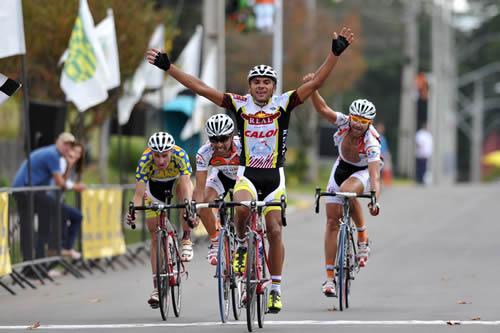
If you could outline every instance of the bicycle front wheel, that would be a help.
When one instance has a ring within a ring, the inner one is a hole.
[[[267,308],[267,302],[268,296],[267,287],[265,288],[263,287],[261,282],[268,281],[269,278],[265,259],[264,252],[257,251],[258,255],[257,256],[257,269],[260,273],[258,274],[259,284],[261,287],[257,295],[257,314],[258,324],[259,328],[263,328],[264,324],[264,319]],[[258,242],[262,242],[262,249],[264,246],[264,239],[260,238]]]
[[[170,273],[169,278],[169,283],[171,288],[172,304],[173,310],[176,317],[180,316],[181,309],[182,287],[182,265],[180,257],[178,251],[178,242],[175,236],[171,234],[168,238],[169,242]]]
[[[169,281],[168,280],[168,253],[166,244],[167,242],[167,237],[164,232],[161,230],[157,232],[157,240],[156,263],[156,271],[157,269],[156,279],[158,291],[159,301],[159,305],[161,316],[164,321],[167,320],[168,314]]]
[[[256,244],[256,238],[254,233],[250,232],[248,236],[248,242],[247,257],[245,278],[246,284],[246,305],[247,327],[249,332],[252,332],[255,319],[256,305],[257,305],[256,294],[257,277],[256,252],[257,249]]]
[[[231,262],[229,242],[229,238],[226,229],[221,229],[219,236],[218,252],[216,273],[218,281],[218,292],[219,308],[221,320],[224,324],[227,320],[229,315],[230,300],[229,299],[230,292],[231,274]]]
[[[337,269],[336,280],[338,292],[339,310],[343,311],[345,303],[346,297],[346,255],[347,235],[347,231],[344,225],[342,225],[339,232],[338,246],[337,255],[337,263],[336,267]]]

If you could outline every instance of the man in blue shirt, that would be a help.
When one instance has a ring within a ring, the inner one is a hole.
[[[50,184],[52,179],[56,185],[62,189],[69,189],[70,183],[67,185],[60,168],[60,158],[65,157],[69,154],[73,143],[75,142],[75,137],[69,133],[65,132],[60,134],[55,144],[37,149],[30,154],[31,170],[32,177],[31,186],[45,186]],[[36,258],[40,258],[45,257],[45,246],[48,240],[53,215],[57,208],[55,198],[52,196],[48,195],[46,191],[35,191],[33,195],[34,197],[34,211],[38,216],[38,220],[37,243],[35,252]],[[27,208],[29,199],[28,192],[15,192],[14,197],[16,201],[20,220],[21,246],[24,261],[33,259],[33,249],[32,238],[29,234],[33,229],[33,221],[30,220],[29,213]],[[29,186],[27,161],[25,160],[17,172],[12,187],[25,187]]]

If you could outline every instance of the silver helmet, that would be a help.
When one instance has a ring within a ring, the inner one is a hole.
[[[277,75],[274,69],[270,66],[261,64],[261,65],[254,66],[249,72],[248,75],[248,81],[256,77],[266,77],[271,78],[276,84],[277,80]]]
[[[208,137],[213,137],[218,136],[229,135],[234,132],[234,124],[232,118],[225,114],[222,113],[211,116],[207,121],[205,127],[205,131]]]
[[[151,150],[155,152],[162,153],[167,151],[171,149],[175,145],[175,141],[173,137],[169,133],[163,132],[157,132],[152,135],[151,136],[148,141],[148,146]]]
[[[349,108],[349,111],[350,115],[358,116],[366,119],[370,119],[371,120],[375,118],[376,114],[376,109],[373,103],[365,99],[357,99],[352,102]]]

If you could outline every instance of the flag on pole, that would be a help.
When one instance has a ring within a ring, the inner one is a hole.
[[[214,104],[211,101],[202,96],[196,96],[195,105],[191,118],[186,123],[181,133],[181,139],[186,140],[198,133],[199,133],[204,126],[205,119],[206,107]],[[208,51],[206,59],[205,59],[201,76],[201,80],[209,86],[212,87],[216,87],[217,83],[216,68],[217,68],[216,59],[216,47],[212,46],[210,50]]]
[[[60,85],[66,96],[67,100],[72,101],[79,111],[83,112],[89,108],[105,101],[108,97],[107,90],[107,83],[109,79],[109,72],[102,48],[98,41],[93,19],[86,0],[80,0],[80,4],[78,16],[75,22],[70,39],[68,56],[62,72]]]
[[[126,124],[134,107],[139,101],[141,98],[145,88],[159,88],[163,80],[163,70],[160,69],[150,64],[145,60],[143,60],[135,72],[133,77],[131,80],[127,80],[124,85],[124,91],[118,102],[118,120],[120,125]],[[155,30],[148,44],[148,49],[153,48],[164,49],[164,25],[159,25]]]
[[[19,54],[25,54],[26,52],[24,32],[23,22],[22,5],[21,0],[2,0],[0,7],[0,58],[8,57]]]
[[[109,72],[109,77],[106,86],[108,90],[118,87],[121,83],[119,63],[118,47],[117,45],[116,34],[113,11],[110,7],[107,12],[107,17],[98,24],[95,28],[97,38],[102,48],[104,56]],[[61,66],[67,59],[70,51],[66,49],[58,62],[58,66]]]
[[[202,26],[198,25],[195,32],[188,42],[179,56],[174,63],[178,68],[191,75],[198,77],[200,69],[201,54],[203,30]],[[146,94],[143,99],[146,102],[158,108],[163,108],[162,102],[164,104],[174,99],[178,93],[185,89],[187,89],[177,81],[169,76],[167,76],[160,91]]]
[[[0,105],[4,102],[18,90],[21,86],[21,84],[11,79],[0,73]]]
[[[96,34],[103,51],[105,60],[109,71],[108,81],[106,86],[108,90],[119,87],[121,82],[120,75],[119,57],[113,11],[110,7],[107,11],[107,17],[98,24],[95,29]]]

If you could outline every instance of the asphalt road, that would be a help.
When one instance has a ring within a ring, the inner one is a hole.
[[[500,332],[500,287],[498,281],[500,274],[500,254],[498,237],[500,233],[500,184],[486,186],[472,185],[427,188],[399,187],[388,189],[383,193],[381,216],[367,220],[373,251],[367,265],[357,276],[352,286],[351,306],[346,312],[335,311],[336,299],[326,298],[321,294],[321,284],[324,280],[323,251],[324,207],[318,215],[314,214],[312,206],[313,193],[298,197],[297,205],[288,215],[288,226],[285,231],[286,260],[282,285],[284,309],[280,314],[267,316],[263,332],[341,331],[346,332],[448,332]],[[130,331],[165,332],[246,332],[245,319],[224,325],[219,323],[216,282],[213,276],[215,271],[205,260],[207,244],[201,243],[196,246],[195,260],[189,265],[190,277],[184,284],[182,313],[180,318],[170,317],[167,322],[162,321],[158,310],[151,310],[145,302],[152,288],[150,268],[140,264],[104,274],[97,271],[83,279],[65,277],[34,290],[19,290],[18,296],[11,296],[0,288],[0,331],[24,330],[33,323],[40,322],[39,329],[55,331],[109,332]]]

